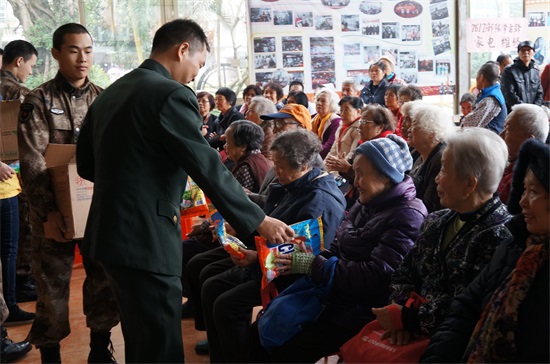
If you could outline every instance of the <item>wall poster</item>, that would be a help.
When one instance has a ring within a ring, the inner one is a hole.
[[[425,95],[454,93],[455,71],[455,0],[248,0],[250,39],[252,53],[249,57],[251,82],[263,85],[273,80],[285,88],[294,78],[304,82],[306,92],[312,92],[319,85],[332,84],[338,91],[344,78],[355,77],[362,85],[369,80],[368,67],[382,55],[390,56],[395,62],[397,76],[408,82],[422,86]]]

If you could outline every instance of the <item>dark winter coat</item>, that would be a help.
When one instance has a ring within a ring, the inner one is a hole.
[[[532,59],[528,67],[517,57],[512,64],[504,69],[500,77],[501,85],[501,89],[505,99],[509,114],[512,110],[512,106],[523,103],[534,104],[540,106],[543,100],[543,92],[539,70],[535,67],[535,63]]]

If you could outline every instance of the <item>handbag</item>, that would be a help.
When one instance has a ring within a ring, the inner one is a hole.
[[[315,322],[324,310],[326,306],[327,296],[329,295],[332,284],[335,268],[337,264],[338,257],[333,256],[325,262],[322,273],[323,279],[320,284],[316,284],[310,276],[305,276],[299,279],[283,291],[268,304],[263,314],[258,321],[258,328],[261,345],[268,351],[281,346],[291,339],[301,331],[303,326]]]
[[[422,355],[426,349],[430,341],[429,335],[413,339],[406,345],[399,345],[391,344],[389,338],[381,339],[382,335],[386,332],[381,326],[378,320],[374,320],[364,326],[360,332],[345,343],[340,349],[340,356],[345,363],[418,363]],[[418,307],[421,302],[427,301],[413,292],[405,305],[408,307]]]

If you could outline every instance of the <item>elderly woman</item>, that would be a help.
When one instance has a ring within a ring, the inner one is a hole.
[[[260,150],[264,137],[263,129],[259,126],[249,121],[242,120],[233,122],[226,131],[226,143],[224,147],[229,159],[234,162],[232,173],[240,184],[244,188],[252,192],[258,192],[264,178],[267,172],[271,167],[271,162],[262,155]]]
[[[351,159],[355,150],[358,145],[361,138],[361,134],[359,126],[363,104],[362,100],[359,97],[347,96],[340,100],[339,104],[341,119],[342,121],[335,134],[335,141],[329,153],[325,159],[327,167],[331,168],[331,161],[335,159]]]
[[[391,274],[399,267],[403,258],[414,245],[427,212],[421,201],[415,197],[415,189],[412,180],[404,174],[411,167],[412,161],[405,141],[397,136],[391,135],[386,138],[381,138],[365,142],[357,148],[353,166],[355,173],[355,184],[359,192],[359,200],[347,215],[337,232],[336,239],[329,249],[316,256],[305,253],[296,253],[279,256],[275,261],[282,275],[286,272],[310,274],[314,281],[321,282],[323,266],[333,255],[339,258],[334,274],[333,283],[326,309],[316,322],[303,327],[301,332],[289,341],[269,354],[261,349],[257,335],[253,336],[250,344],[253,356],[250,362],[287,362],[312,363],[325,356],[338,351],[339,347],[358,332],[362,326],[374,319],[371,309],[388,299]]]
[[[422,100],[423,96],[422,90],[417,86],[413,84],[409,84],[401,87],[398,92],[398,99],[400,104],[403,105],[407,102],[412,101]]]
[[[423,105],[423,103],[418,101],[414,102],[407,102],[401,105],[401,111],[403,116],[403,120],[401,129],[401,133],[403,138],[408,141],[409,135],[409,131],[412,124],[412,121],[415,114],[415,108],[419,105]],[[412,158],[415,163],[420,156],[419,152],[409,145]]]
[[[351,77],[350,78],[346,78],[342,83],[342,87],[341,91],[342,97],[351,96],[355,97],[359,95],[359,84],[355,78]]]
[[[446,209],[431,213],[423,224],[421,234],[415,246],[392,276],[390,301],[402,313],[396,317],[391,317],[387,308],[373,309],[382,327],[386,329],[392,343],[400,345],[407,344],[413,335],[432,335],[448,313],[451,302],[456,295],[460,294],[490,260],[498,244],[512,235],[504,225],[511,217],[506,208],[494,194],[507,159],[507,152],[505,144],[494,132],[479,128],[469,128],[455,134],[447,139],[447,146],[444,151],[440,171],[436,179],[441,203]],[[413,291],[428,300],[417,308],[404,308],[405,303]]]
[[[550,148],[540,141],[530,139],[522,146],[514,175],[514,182],[509,208],[510,213],[519,213],[507,225],[513,235],[500,244],[490,262],[470,285],[452,303],[449,314],[433,336],[423,358],[424,362],[493,362],[550,363],[548,344],[550,340],[549,314],[549,267],[548,258],[550,226],[549,203],[549,182]]]
[[[221,151],[225,142],[225,132],[231,123],[237,120],[243,120],[244,116],[235,108],[236,96],[235,92],[226,87],[222,87],[216,91],[215,100],[216,107],[220,112],[215,124],[215,129],[209,140],[209,144],[213,147]]]
[[[309,167],[321,148],[319,140],[311,132],[300,129],[279,134],[272,144],[273,160],[279,184],[273,186],[264,208],[265,214],[290,224],[322,216],[326,247],[333,240],[337,229],[344,216],[344,199],[331,176],[319,169]],[[202,288],[202,306],[205,318],[211,363],[246,361],[248,334],[253,307],[261,305],[261,275],[257,261],[257,253],[253,250],[240,249],[245,255],[242,260],[232,258],[236,266],[205,281]],[[280,276],[274,280],[279,292],[293,282],[298,276]],[[255,247],[252,242],[249,247]]]
[[[391,57],[387,56],[381,56],[378,60],[379,62],[383,62],[386,66],[386,70],[385,72],[387,80],[389,85],[395,84],[396,85],[406,85],[406,82],[402,79],[398,78],[395,73],[395,63],[393,59]]]
[[[385,105],[392,113],[396,121],[396,126],[395,133],[401,137],[401,128],[403,116],[400,110],[401,105],[398,99],[398,91],[402,86],[399,84],[390,84],[386,89],[384,97]]]
[[[197,93],[197,99],[199,106],[199,112],[203,120],[203,123],[201,131],[206,140],[209,141],[212,137],[212,133],[215,133],[215,128],[217,116],[216,116],[211,113],[215,107],[215,99],[210,93],[203,91]]]
[[[445,144],[446,138],[455,131],[455,127],[451,119],[445,116],[444,112],[440,107],[429,104],[423,104],[416,107],[410,130],[408,144],[420,153],[420,157],[415,162],[412,169],[409,174],[413,179],[417,192],[417,197],[421,199],[429,212],[433,212],[442,208],[438,194],[435,179],[439,172],[441,167],[441,159]]]
[[[340,100],[337,94],[333,90],[326,88],[320,88],[315,95],[315,103],[317,114],[312,119],[312,131],[317,134],[322,143],[322,149],[320,154],[323,159],[327,156],[335,140],[335,134],[340,124],[341,120],[340,116],[338,115],[339,107],[338,105]]]
[[[385,105],[384,97],[386,88],[388,84],[386,77],[386,67],[385,63],[381,62],[377,62],[372,64],[369,68],[369,74],[371,79],[364,87],[361,91],[360,96],[365,104],[375,104]]]
[[[244,89],[242,94],[244,103],[238,107],[237,108],[242,115],[246,116],[248,111],[250,107],[250,103],[252,98],[257,96],[261,96],[263,93],[260,87],[256,85],[253,84],[249,85]]]
[[[277,111],[275,105],[269,100],[261,96],[256,96],[251,99],[246,116],[246,119],[260,126],[264,132],[264,140],[262,144],[261,151],[264,156],[270,160],[271,160],[271,155],[270,148],[274,135],[273,124],[268,120],[264,120],[259,116],[274,113]]]
[[[271,100],[278,110],[279,110],[284,106],[282,102],[283,96],[284,98],[284,93],[282,87],[278,84],[273,82],[269,82],[265,87],[263,91],[263,96],[268,99]]]

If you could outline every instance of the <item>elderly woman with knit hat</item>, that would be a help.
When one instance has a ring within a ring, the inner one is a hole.
[[[549,310],[549,250],[550,218],[549,198],[550,180],[549,174],[550,158],[550,146],[534,139],[528,139],[521,148],[514,173],[512,191],[508,205],[510,213],[517,213],[507,226],[513,235],[500,244],[490,262],[470,285],[452,303],[449,315],[439,327],[423,357],[424,362],[493,362],[550,363],[548,344],[550,340]]]
[[[438,194],[445,209],[431,213],[423,224],[421,234],[414,247],[391,277],[391,285],[390,306],[373,310],[383,328],[389,330],[387,334],[392,344],[405,345],[416,335],[432,335],[438,326],[445,318],[454,297],[462,292],[488,262],[500,242],[512,236],[504,224],[511,218],[505,206],[494,193],[507,160],[507,151],[505,143],[493,132],[485,128],[465,128],[448,138],[441,162],[441,169],[436,179]],[[427,302],[423,303],[417,308],[409,308],[403,307],[413,292],[425,298]],[[389,314],[395,310],[397,315]]]
[[[412,161],[406,142],[398,136],[390,136],[368,141],[357,147],[353,165],[355,172],[355,184],[359,192],[359,200],[350,211],[338,229],[335,240],[328,249],[316,256],[305,253],[281,254],[275,260],[280,274],[307,273],[315,281],[320,283],[324,264],[333,256],[338,257],[328,304],[322,315],[312,324],[303,327],[302,331],[282,346],[269,353],[261,348],[258,333],[251,334],[252,362],[307,362],[312,363],[325,356],[338,351],[339,347],[358,332],[367,323],[374,319],[371,309],[388,300],[390,276],[414,244],[427,212],[421,201],[415,197],[414,183],[404,172],[411,168]]]

